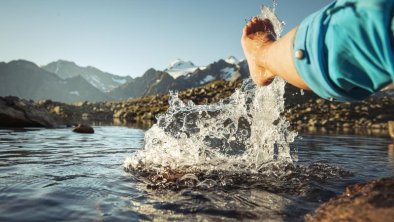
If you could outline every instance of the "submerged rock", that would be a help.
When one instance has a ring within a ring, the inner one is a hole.
[[[305,219],[310,222],[321,221],[374,221],[378,222],[385,221],[393,221],[394,215],[394,177],[377,180],[373,180],[365,184],[358,184],[347,187],[345,192],[341,195],[334,198],[320,206],[315,212],[316,213],[306,215]]]
[[[73,130],[73,132],[78,133],[88,134],[92,134],[94,133],[94,129],[91,126],[82,124],[78,124]]]
[[[7,96],[9,97],[0,97],[0,127],[53,127],[61,125],[61,121],[46,110],[38,107],[31,101],[24,100],[17,97]]]

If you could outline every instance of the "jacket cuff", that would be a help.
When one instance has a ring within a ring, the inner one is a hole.
[[[348,96],[332,82],[328,74],[327,61],[327,51],[325,48],[324,40],[327,29],[327,25],[325,23],[328,18],[329,10],[334,7],[336,2],[334,2],[324,8],[306,18],[299,26],[295,37],[293,50],[293,57],[296,68],[301,77],[311,90],[319,96],[325,99],[331,100],[346,101],[355,100]]]

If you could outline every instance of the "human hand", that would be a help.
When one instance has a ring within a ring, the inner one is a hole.
[[[268,52],[267,51],[270,45],[275,41],[276,37],[274,31],[273,25],[268,19],[262,20],[255,17],[250,21],[246,25],[243,30],[243,34],[241,40],[242,47],[248,64],[251,77],[255,83],[259,86],[265,86],[270,84],[275,76],[268,68],[266,62],[265,58]]]

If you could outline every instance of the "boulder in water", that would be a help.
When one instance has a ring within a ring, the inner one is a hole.
[[[92,134],[94,133],[94,129],[91,126],[83,124],[78,124],[73,130],[73,132],[78,133],[88,134]]]
[[[393,221],[394,215],[394,177],[377,180],[374,180],[364,184],[357,184],[347,187],[345,192],[343,194],[332,199],[328,202],[323,204],[312,214],[308,214],[305,218],[307,222],[324,221],[374,221],[378,222],[385,221]]]

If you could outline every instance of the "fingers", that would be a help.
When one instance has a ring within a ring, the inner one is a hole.
[[[263,20],[256,17],[255,17],[251,19],[244,28],[243,31],[243,36],[247,36],[258,32],[263,32],[267,34],[269,34],[270,37],[274,37],[275,39],[274,28],[271,22],[267,19]]]

